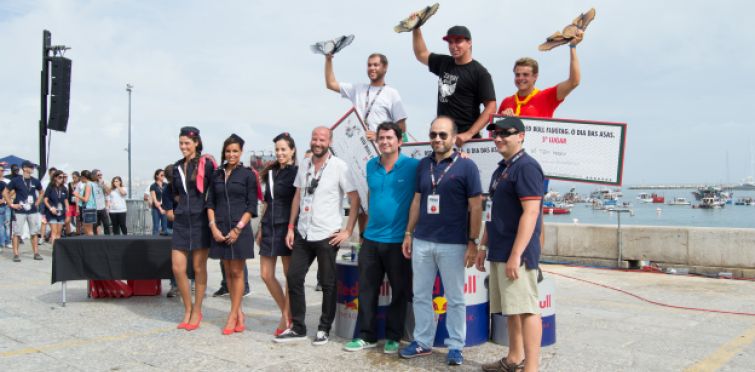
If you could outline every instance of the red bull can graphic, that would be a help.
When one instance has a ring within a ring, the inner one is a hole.
[[[359,289],[359,275],[357,261],[352,261],[338,260],[336,267],[336,281],[337,303],[336,308],[337,312],[334,324],[334,331],[336,335],[348,339],[352,339],[358,337],[360,328],[357,318],[359,307],[358,295]],[[377,317],[378,327],[378,339],[382,340],[386,338],[385,333],[385,327],[387,308],[391,301],[391,289],[386,276],[384,279],[379,292]]]
[[[553,276],[544,274],[543,280],[538,285],[538,289],[539,307],[541,312],[543,328],[541,346],[548,346],[556,343],[556,322],[554,301],[555,297],[555,280]],[[493,314],[491,324],[491,341],[498,344],[508,346],[509,342],[508,338],[507,323],[506,315],[498,313],[499,314]]]
[[[466,308],[466,338],[465,347],[476,346],[487,342],[489,338],[489,303],[487,285],[488,272],[479,272],[475,267],[465,269],[464,297]],[[432,301],[437,327],[433,344],[434,347],[445,347],[444,340],[449,336],[446,326],[446,319],[448,304],[446,298],[443,296],[445,292],[442,280],[438,272],[433,287]],[[409,305],[404,335],[404,340],[413,341],[414,319],[413,306]]]

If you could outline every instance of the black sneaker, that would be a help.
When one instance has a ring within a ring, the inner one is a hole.
[[[178,289],[176,286],[172,285],[167,295],[168,298],[172,298],[178,296]]]
[[[277,343],[292,342],[302,341],[306,340],[306,335],[300,335],[296,333],[293,330],[289,329],[279,335],[274,337],[273,341]],[[327,338],[326,341],[327,343]]]
[[[228,296],[229,295],[229,291],[224,287],[222,287],[214,293],[213,296],[214,297]]]
[[[314,346],[322,346],[327,344],[328,342],[328,333],[324,331],[317,331],[316,337],[313,339],[312,344]]]
[[[245,289],[243,295],[243,297],[246,297],[250,295],[251,294],[249,289]]]
[[[321,285],[319,284],[317,284],[315,288],[315,291],[321,291],[323,290]]]
[[[34,255],[34,260],[43,260],[43,257],[39,254],[38,253]]]
[[[14,255],[13,259],[11,260],[14,262],[21,262],[21,260],[19,256],[20,255]]]

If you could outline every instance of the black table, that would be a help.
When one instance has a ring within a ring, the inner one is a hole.
[[[171,237],[167,236],[135,236],[92,235],[86,236],[63,238],[56,239],[53,249],[51,283],[62,282],[62,291],[63,305],[65,307],[66,281],[73,280],[144,280],[173,279]],[[187,274],[191,280],[195,277],[194,276],[191,254],[187,263]]]

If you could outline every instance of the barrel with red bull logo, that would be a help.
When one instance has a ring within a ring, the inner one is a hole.
[[[544,274],[543,280],[538,284],[539,306],[541,311],[543,328],[541,346],[547,346],[555,344],[556,340],[556,324],[554,298],[555,300],[555,280],[553,276]],[[491,328],[491,341],[500,345],[509,346],[506,315],[498,313],[492,315]]]
[[[360,327],[357,318],[359,306],[358,298],[359,284],[359,274],[357,262],[338,260],[336,263],[336,274],[337,312],[334,324],[335,334],[346,339],[352,339],[358,337]],[[386,339],[385,332],[385,328],[387,309],[391,301],[391,289],[386,276],[381,286],[378,299],[378,309],[377,313],[378,327],[378,340]]]
[[[487,280],[489,276],[488,272],[479,272],[475,267],[465,269],[464,295],[466,308],[466,347],[475,346],[485,343],[489,338],[489,301]],[[432,301],[435,318],[437,325],[433,347],[445,347],[444,340],[449,337],[446,325],[447,301],[444,296],[445,292],[442,280],[438,272],[433,286]],[[407,317],[404,335],[404,340],[413,341],[414,319],[413,306],[409,305],[407,312]]]

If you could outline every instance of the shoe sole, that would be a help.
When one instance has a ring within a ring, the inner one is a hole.
[[[425,353],[419,353],[412,355],[408,355],[400,354],[402,358],[411,359],[420,356],[432,355],[432,352],[427,352]]]
[[[297,337],[295,338],[282,338],[284,339],[275,338],[274,337],[273,342],[280,343],[292,342],[305,341],[306,339],[306,337]]]
[[[249,292],[245,294],[244,293],[242,297],[247,297],[251,295],[251,292]]]
[[[218,297],[229,296],[229,294],[227,291],[226,293],[218,295],[214,294],[213,293],[213,297]]]
[[[391,350],[393,351],[385,350],[385,349],[383,350],[384,354],[397,354],[398,352],[398,350]]]
[[[354,348],[350,349],[345,347],[344,348],[345,351],[353,352],[365,349],[371,348],[375,348],[377,345],[377,343],[373,344],[368,344],[359,348]]]
[[[330,341],[326,340],[324,341],[313,341],[312,344],[314,346],[323,346],[325,345]]]
[[[462,365],[462,362],[460,361],[458,362],[454,361],[450,361],[449,360],[448,365]]]

